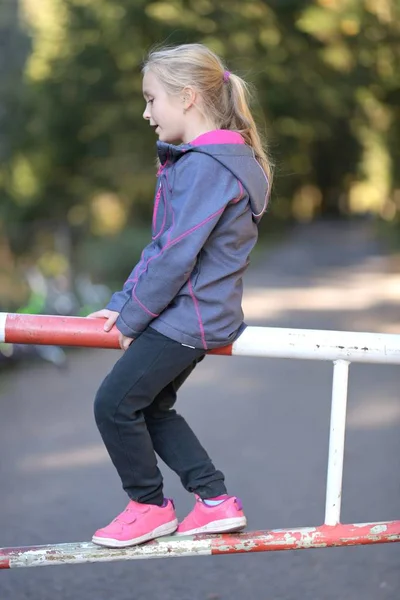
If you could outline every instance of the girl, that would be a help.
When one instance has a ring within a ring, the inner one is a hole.
[[[269,192],[270,166],[248,106],[246,85],[242,79],[226,70],[218,57],[202,44],[188,44],[151,52],[143,68],[143,90],[146,106],[143,116],[158,136],[157,149],[160,164],[152,224],[152,239],[120,292],[114,294],[106,308],[88,316],[107,318],[104,328],[108,332],[116,323],[121,348],[125,351],[99,389],[95,401],[95,415],[97,426],[130,500],[125,510],[107,526],[94,532],[93,543],[111,547],[130,546],[168,534],[216,533],[242,530],[247,524],[239,498],[227,494],[222,471],[217,469],[185,420],[174,409],[178,390],[209,349],[231,344],[243,331],[242,278],[249,263],[249,255],[257,239],[257,225],[266,208]],[[163,497],[163,483],[155,453],[178,474],[186,490],[195,494],[196,502],[193,511],[178,525],[173,502]]]

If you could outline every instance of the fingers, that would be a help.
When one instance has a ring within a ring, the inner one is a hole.
[[[109,311],[106,310],[108,309],[101,309],[103,310],[96,311],[92,313],[88,314],[86,318],[94,318],[107,317]],[[106,313],[107,311],[107,315]]]
[[[103,318],[107,319],[103,327],[104,331],[110,331],[118,318],[119,314],[118,312],[107,309],[102,309],[92,313],[87,316],[87,318]]]
[[[108,318],[105,324],[104,325],[104,330],[106,331],[110,331],[114,325],[118,318],[119,314],[120,313],[114,312],[108,317]]]
[[[112,329],[116,322],[119,316],[118,312],[107,309],[103,309],[92,313],[88,315],[88,317],[95,318],[105,318],[106,321],[103,327],[104,331],[108,332]],[[127,350],[134,339],[123,335],[122,333],[119,333],[119,344],[122,350]]]
[[[119,344],[121,349],[125,351],[126,351],[134,340],[135,339],[124,336],[121,332],[119,335]]]

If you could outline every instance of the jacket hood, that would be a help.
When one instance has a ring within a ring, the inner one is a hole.
[[[242,184],[249,196],[254,221],[258,223],[266,210],[268,203],[269,182],[262,168],[254,156],[252,148],[245,144],[243,139],[237,132],[224,130],[217,130],[201,135],[189,144],[184,144],[177,146],[163,142],[157,142],[158,155],[162,165],[168,162],[174,163],[189,152],[198,152],[210,155],[230,171]]]

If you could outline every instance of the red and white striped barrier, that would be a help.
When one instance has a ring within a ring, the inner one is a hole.
[[[141,545],[128,548],[110,549],[97,546],[89,542],[0,549],[0,569],[45,566],[153,558],[162,558],[218,555],[272,551],[376,544],[400,541],[400,520],[391,522],[313,527],[307,528],[260,531],[238,534],[182,536],[161,538]]]
[[[400,364],[400,335],[353,332],[291,329],[260,327],[248,327],[232,345],[209,352],[213,354],[318,360],[329,360],[334,362],[325,513],[325,524],[319,527],[315,527],[210,536],[166,537],[136,547],[120,549],[105,549],[90,543],[61,544],[18,548],[0,548],[0,569],[37,566],[151,558],[225,554],[372,544],[395,542],[400,542],[400,520],[394,521],[345,525],[340,522],[347,397],[349,366],[351,362],[394,364]],[[0,342],[107,348],[118,348],[118,332],[115,328],[106,334],[103,329],[104,319],[72,317],[23,315],[0,312]]]
[[[341,359],[352,362],[396,364],[400,364],[400,335],[336,331],[291,329],[248,326],[234,344],[215,350],[211,350],[210,354],[319,360],[328,360],[333,361]],[[0,342],[107,348],[118,348],[118,332],[115,327],[107,334],[103,329],[104,319],[91,318],[0,313]]]

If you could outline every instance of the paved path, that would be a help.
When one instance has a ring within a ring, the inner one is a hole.
[[[332,366],[327,363],[266,359],[210,357],[201,364],[181,392],[180,407],[202,439],[217,466],[224,469],[230,490],[243,498],[251,530],[315,525],[323,522]],[[0,377],[0,459],[1,477],[0,546],[13,546],[89,540],[91,533],[122,509],[126,501],[118,480],[102,446],[92,418],[92,398],[102,378],[119,354],[115,351],[78,351],[71,353],[69,370],[61,372],[45,364],[28,366]],[[200,558],[167,559],[3,571],[0,575],[0,600],[400,600],[400,544],[391,545]],[[245,304],[247,322],[289,327],[399,332],[400,278],[392,269],[366,224],[330,223],[298,228],[286,241],[265,255],[259,254],[248,275]],[[351,365],[342,522],[375,521],[400,518],[400,368],[390,366]],[[166,495],[175,497],[179,517],[191,508],[192,498],[182,490],[176,476],[165,470]]]

